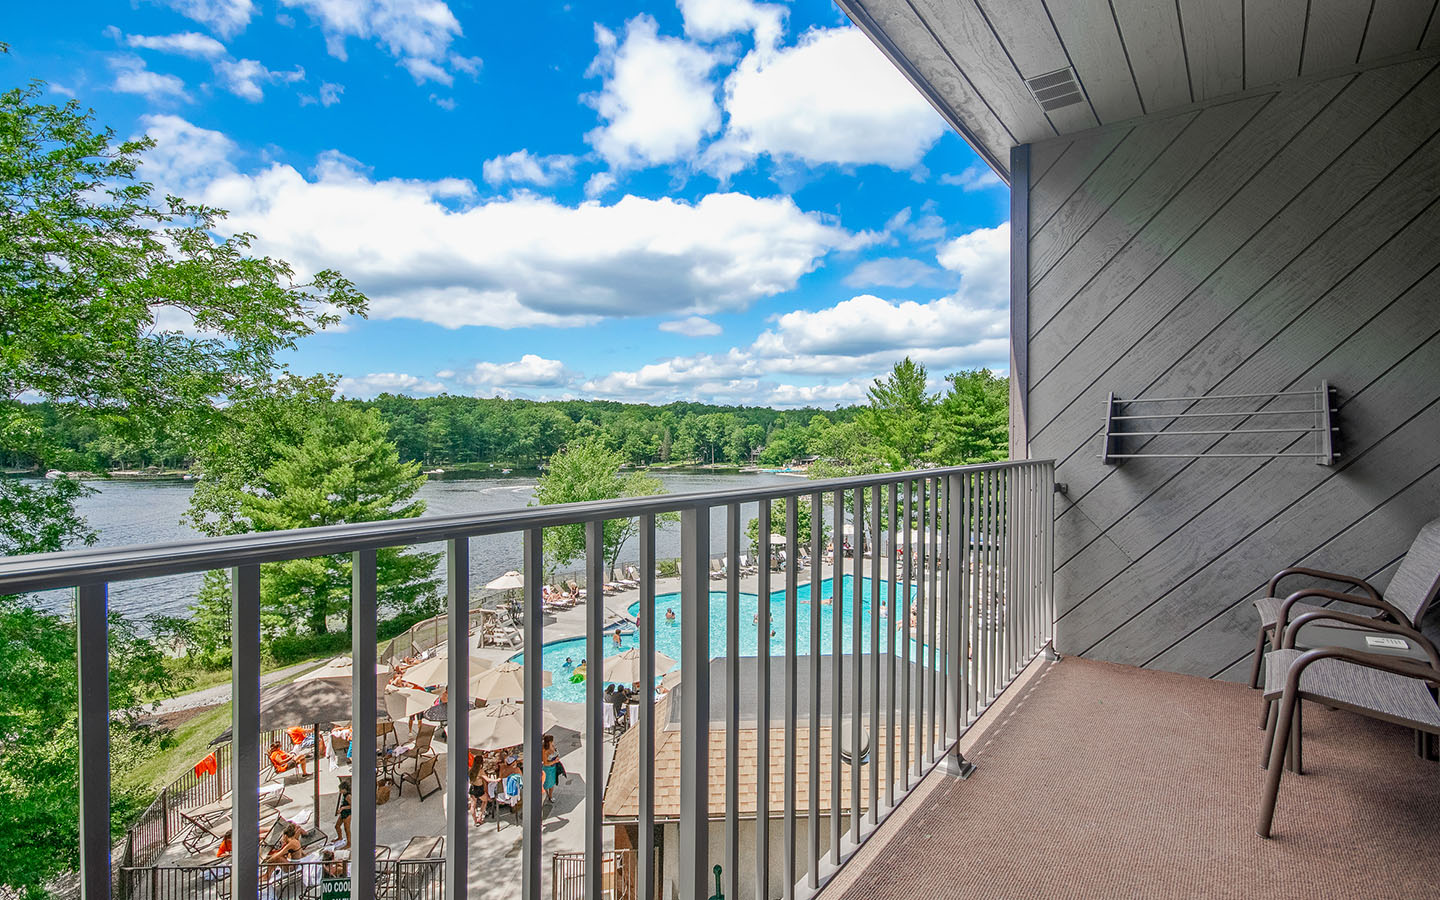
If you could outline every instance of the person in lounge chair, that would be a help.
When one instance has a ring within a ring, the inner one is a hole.
[[[307,764],[307,757],[303,755],[293,755],[282,748],[281,743],[277,740],[272,743],[269,754],[269,759],[276,773],[282,774],[293,768],[299,768],[302,777],[308,777]]]
[[[300,859],[304,854],[300,839],[300,829],[295,823],[291,822],[285,825],[279,846],[266,857],[263,862],[269,865],[264,880],[268,882],[275,873],[279,864]]]

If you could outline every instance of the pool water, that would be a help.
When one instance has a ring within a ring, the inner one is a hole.
[[[586,658],[586,639],[581,637],[542,645],[542,668],[552,673],[553,684],[543,690],[545,700],[582,703],[585,699],[585,681],[571,683],[572,669],[565,666],[567,658],[578,664]],[[831,603],[833,582],[828,578],[820,583],[821,601],[818,605],[821,627],[820,654],[832,653],[833,621],[838,609],[842,631],[841,652],[852,651],[853,576],[843,576],[840,604]],[[681,623],[685,614],[679,592],[656,596],[654,611],[656,650],[677,661],[681,660]],[[758,628],[759,595],[743,592],[739,596],[739,653],[743,656],[758,656],[759,639]],[[726,656],[727,595],[724,591],[710,591],[710,658]],[[808,582],[797,586],[797,655],[809,655],[811,616],[817,605],[811,602],[811,586]],[[771,655],[779,658],[785,653],[786,596],[783,588],[771,593]],[[639,635],[634,626],[627,623],[611,628],[604,637],[604,655],[608,658],[638,646]],[[861,651],[868,652],[870,631],[871,581],[867,577],[861,583]],[[881,638],[882,650],[886,648],[885,624],[889,622],[889,583],[881,581],[880,596],[883,614]],[[632,617],[642,618],[638,601],[628,609]],[[611,631],[619,630],[623,640],[616,646]],[[667,609],[675,613],[674,621],[666,620]],[[523,664],[524,653],[511,658]],[[586,664],[590,672],[599,670]]]

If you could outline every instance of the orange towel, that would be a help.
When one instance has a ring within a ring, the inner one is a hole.
[[[217,770],[217,761],[215,753],[211,752],[195,765],[194,770],[194,774],[198,778],[208,775],[216,774]]]

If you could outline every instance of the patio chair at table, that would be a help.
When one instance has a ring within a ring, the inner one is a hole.
[[[1324,647],[1304,651],[1284,646],[1266,656],[1267,694],[1278,691],[1279,709],[1270,714],[1271,726],[1267,735],[1267,775],[1256,832],[1262,837],[1270,837],[1280,782],[1288,761],[1297,773],[1300,769],[1300,742],[1291,738],[1300,732],[1300,701],[1309,700],[1413,729],[1422,735],[1440,735],[1440,709],[1435,692],[1440,686],[1440,654],[1417,632],[1392,622],[1365,626],[1422,641],[1430,660],[1420,663],[1338,647]],[[1282,638],[1282,643],[1291,642],[1301,621],[1297,620]],[[1325,610],[1326,617],[1347,614]]]
[[[506,791],[506,778],[499,782],[494,799],[496,804],[495,817],[497,834],[501,825],[501,811],[502,807],[511,809],[515,824],[520,825],[522,821],[523,803],[523,787],[512,794]]]
[[[397,763],[412,759],[416,759],[427,756],[433,757],[436,755],[431,745],[437,729],[436,725],[422,721],[417,728],[414,740],[398,746],[391,754],[395,759]]]
[[[377,736],[381,748],[385,747],[391,742],[398,746],[399,742],[398,733],[393,719],[391,720],[384,720],[376,722]]]
[[[1251,687],[1259,687],[1266,645],[1275,647],[1290,621],[1307,612],[1327,608],[1303,600],[1323,600],[1344,602],[1374,609],[1373,618],[1399,623],[1418,630],[1421,621],[1440,592],[1440,517],[1422,526],[1383,594],[1362,578],[1304,567],[1284,568],[1270,579],[1265,596],[1256,600],[1254,604],[1261,619],[1252,660]],[[1278,587],[1283,580],[1293,576],[1304,576],[1347,585],[1361,594],[1318,588],[1302,589],[1281,598]]]
[[[414,784],[420,793],[420,801],[444,788],[437,770],[437,756],[417,758],[415,770],[402,773],[398,782],[399,793],[403,796],[403,784],[408,782]],[[432,777],[436,783],[436,787],[428,792],[424,791],[423,782]]]

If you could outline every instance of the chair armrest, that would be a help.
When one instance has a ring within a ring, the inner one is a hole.
[[[1310,588],[1295,592],[1285,598],[1279,611],[1276,624],[1276,633],[1282,633],[1287,626],[1290,609],[1301,600],[1312,597],[1318,597],[1352,603],[1377,609],[1389,616],[1394,621],[1404,623],[1408,622],[1407,617],[1389,603],[1377,597],[1373,599],[1369,597],[1321,588]]]
[[[1352,585],[1364,589],[1374,601],[1381,601],[1381,595],[1375,588],[1362,579],[1347,575],[1309,568],[1296,566],[1283,569],[1272,577],[1267,584],[1267,596],[1273,597],[1278,596],[1277,590],[1281,580],[1292,575],[1303,575]]]
[[[1372,630],[1396,634],[1413,640],[1425,651],[1435,669],[1440,672],[1440,652],[1429,640],[1416,630],[1405,625],[1328,609],[1305,613],[1297,617],[1286,629],[1281,646],[1285,649],[1292,649],[1299,631],[1307,623],[1317,620],[1332,620],[1358,626]]]

